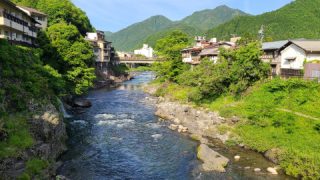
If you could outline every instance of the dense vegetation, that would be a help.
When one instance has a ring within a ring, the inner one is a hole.
[[[174,30],[179,30],[189,35],[190,39],[191,38],[196,35],[202,35],[208,30],[230,20],[236,16],[247,15],[247,14],[241,11],[236,9],[232,9],[226,6],[219,6],[219,7],[196,12],[180,21],[172,21],[167,18],[163,16],[155,16],[148,19],[142,22],[134,24],[118,32],[110,34],[110,32],[106,33],[108,38],[112,41],[117,49],[127,51],[131,51],[142,46],[143,43],[148,43],[151,45],[155,45],[156,41],[164,37]]]
[[[320,152],[319,148],[320,136],[320,114],[318,110],[320,103],[320,84],[316,81],[307,81],[295,79],[283,80],[277,78],[272,80],[267,79],[269,65],[264,63],[260,59],[261,53],[259,43],[248,41],[242,43],[237,49],[231,50],[220,49],[219,61],[215,64],[208,60],[204,59],[201,64],[191,70],[178,68],[177,69],[168,62],[163,64],[170,64],[163,67],[168,69],[159,69],[155,68],[158,78],[155,83],[160,87],[155,94],[161,96],[166,96],[171,99],[207,108],[213,111],[218,111],[220,115],[229,118],[236,116],[242,119],[233,127],[223,127],[231,131],[234,137],[228,144],[242,143],[249,147],[262,153],[267,151],[273,149],[273,157],[288,174],[297,177],[307,179],[320,179]],[[172,41],[172,37],[169,35],[157,43],[157,49],[159,54],[171,55],[164,50],[178,47],[186,42],[183,41],[175,41],[167,46],[166,49],[161,48],[164,42]],[[172,71],[180,72],[172,75]],[[172,57],[176,57],[174,53]]]
[[[41,112],[46,105],[51,104],[58,106],[57,97],[68,95],[80,95],[86,93],[89,88],[93,85],[92,82],[95,77],[94,70],[91,66],[93,62],[93,54],[91,45],[82,38],[85,32],[94,30],[84,12],[73,5],[71,1],[67,0],[12,0],[13,2],[30,7],[36,8],[49,15],[49,27],[38,35],[39,48],[30,48],[11,45],[5,40],[0,40],[0,129],[0,159],[8,158],[12,157],[19,158],[25,150],[32,147],[36,142],[35,128],[29,127],[36,110]],[[48,167],[48,160],[43,157],[26,157],[30,159],[26,163],[26,170],[21,177],[23,179],[30,179],[36,176],[43,177],[39,173]]]
[[[114,33],[110,36],[109,37],[116,49],[128,51],[132,50],[136,48],[141,48],[142,46],[142,42],[146,37],[166,28],[167,27],[173,22],[167,18],[163,16],[154,16],[145,20],[145,21],[134,24],[118,32]]]
[[[86,92],[93,84],[92,82],[95,78],[94,70],[92,67],[94,55],[92,51],[92,47],[83,39],[83,35],[87,32],[94,30],[88,18],[84,12],[72,4],[71,0],[14,0],[13,2],[23,5],[35,8],[47,14],[49,18],[48,23],[49,26],[46,31],[39,33],[38,40],[42,53],[40,57],[44,64],[53,68],[56,72],[56,76],[61,76],[61,81],[52,83],[55,85],[54,89],[57,95],[66,95],[64,94],[80,95]]]
[[[314,38],[318,39],[320,35],[320,32],[314,29],[319,29],[320,25],[320,17],[319,13],[320,0],[296,0],[285,6],[276,11],[270,12],[255,16],[251,16],[237,17],[230,21],[208,31],[207,36],[210,37],[217,37],[223,39],[228,39],[232,34],[236,34],[242,36],[249,33],[250,34],[257,35],[260,28],[263,24],[265,28],[265,33],[266,37],[270,37],[274,40],[278,40],[298,38]]]
[[[166,37],[157,41],[157,43],[155,49],[157,51],[157,55],[162,58],[166,59],[166,61],[165,62],[157,63],[154,64],[154,68],[157,73],[157,76],[160,81],[164,81],[168,80],[172,81],[176,81],[177,76],[179,75],[189,68],[186,64],[181,61],[181,55],[180,50],[189,45],[190,43],[188,36],[180,31],[174,31],[171,33]]]

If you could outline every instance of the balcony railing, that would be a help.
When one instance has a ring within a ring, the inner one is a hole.
[[[16,17],[9,13],[5,11],[1,12],[3,13],[0,12],[0,16],[4,15],[3,16],[3,17],[14,22],[23,26],[24,26],[28,27],[30,31],[35,32],[37,32],[37,30],[35,26],[29,26],[28,22],[25,21],[17,17]]]

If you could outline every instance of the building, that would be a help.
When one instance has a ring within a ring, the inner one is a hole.
[[[284,41],[267,42],[262,44],[262,46],[263,54],[261,58],[263,62],[270,63],[271,69],[271,74],[272,76],[276,76],[281,74],[281,59],[280,48],[282,48],[285,44],[289,42],[288,40],[282,40]]]
[[[288,42],[282,47],[280,49],[281,56],[280,57],[281,65],[280,63],[281,71],[281,76],[285,77],[300,76],[298,77],[303,76],[304,65],[311,62],[315,61],[320,60],[320,40],[291,40]]]
[[[8,0],[1,0],[0,3],[0,38],[5,39],[7,39],[10,43],[31,46],[35,46],[35,40],[37,37],[37,31],[36,24],[38,24],[38,22],[28,14],[13,3]]]
[[[16,6],[20,9],[36,20],[38,23],[37,22],[36,26],[38,29],[39,30],[45,30],[47,28],[48,22],[48,16],[45,14],[35,9],[27,7],[20,6]]]
[[[143,47],[141,48],[142,49],[134,50],[134,54],[137,55],[142,55],[148,58],[153,58],[154,56],[153,57],[154,51],[152,47],[151,47],[147,44],[143,44]]]
[[[270,63],[271,67],[271,72],[272,76],[279,76],[287,78],[288,77],[300,77],[304,76],[303,71],[305,69],[305,76],[312,78],[317,77],[318,75],[317,65],[310,65],[306,66],[304,65],[309,64],[315,61],[320,60],[320,40],[313,40],[299,39],[297,40],[288,40],[263,43],[262,48],[264,52],[262,59],[265,63],[266,62]]]
[[[188,63],[194,65],[196,65],[200,63],[200,58],[201,58],[199,54],[200,54],[203,49],[207,47],[216,43],[217,39],[215,38],[214,38],[209,41],[207,41],[205,37],[200,36],[196,36],[194,40],[195,40],[194,45],[191,47],[186,48],[182,50],[181,51],[182,56],[182,60],[184,63]]]
[[[96,66],[100,68],[101,69],[107,67],[107,64],[110,62],[111,58],[113,52],[112,51],[111,42],[106,41],[105,39],[105,35],[103,31],[96,31],[98,32],[93,32],[87,33],[85,39],[92,43],[94,53],[96,57],[95,63],[96,61]]]
[[[232,42],[217,42],[217,38],[212,38],[212,39],[208,41],[204,38],[206,37],[197,36],[196,38],[195,36],[195,46],[186,48],[181,51],[182,55],[182,60],[184,63],[188,63],[192,65],[196,65],[200,64],[201,60],[201,59],[206,57],[216,63],[218,59],[219,51],[220,48],[230,49],[236,46],[236,44]]]

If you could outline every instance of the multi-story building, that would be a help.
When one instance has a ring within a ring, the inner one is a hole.
[[[134,54],[137,55],[142,55],[148,58],[153,58],[154,52],[153,48],[151,47],[147,44],[143,44],[143,47],[141,48],[142,49],[134,50]]]
[[[86,37],[84,38],[92,44],[94,53],[96,57],[96,66],[100,68],[101,69],[107,67],[107,65],[110,61],[111,59],[112,51],[111,42],[106,41],[105,39],[105,35],[103,31],[96,31],[98,32],[93,32],[87,33]]]
[[[196,37],[195,38],[195,42],[193,47],[189,47],[182,50],[181,49],[182,57],[182,62],[187,63],[192,65],[196,65],[200,64],[201,60],[202,59],[206,57],[208,58],[215,63],[216,61],[217,63],[219,53],[219,49],[222,48],[228,49],[236,47],[236,43],[232,42],[218,42],[216,38],[212,38],[212,39],[208,41],[205,37],[198,36]]]
[[[35,45],[35,40],[37,36],[37,30],[36,25],[38,22],[24,11],[23,11],[19,8],[13,3],[8,0],[0,0],[0,38],[5,39],[7,39],[10,43],[15,44],[17,44],[33,46]]]
[[[37,22],[36,27],[40,30],[45,30],[47,28],[48,22],[48,16],[44,13],[32,8],[20,6],[18,6],[18,8],[25,12],[30,16],[35,19],[38,23]]]

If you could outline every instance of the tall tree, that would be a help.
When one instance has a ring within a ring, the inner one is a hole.
[[[155,69],[157,73],[158,77],[159,77],[163,80],[168,80],[175,81],[177,76],[182,73],[182,72],[188,68],[188,66],[182,62],[181,54],[180,50],[186,47],[190,44],[188,36],[180,31],[173,31],[167,36],[157,41],[155,49],[157,54],[160,58],[163,58],[167,60],[164,62],[155,64]]]

